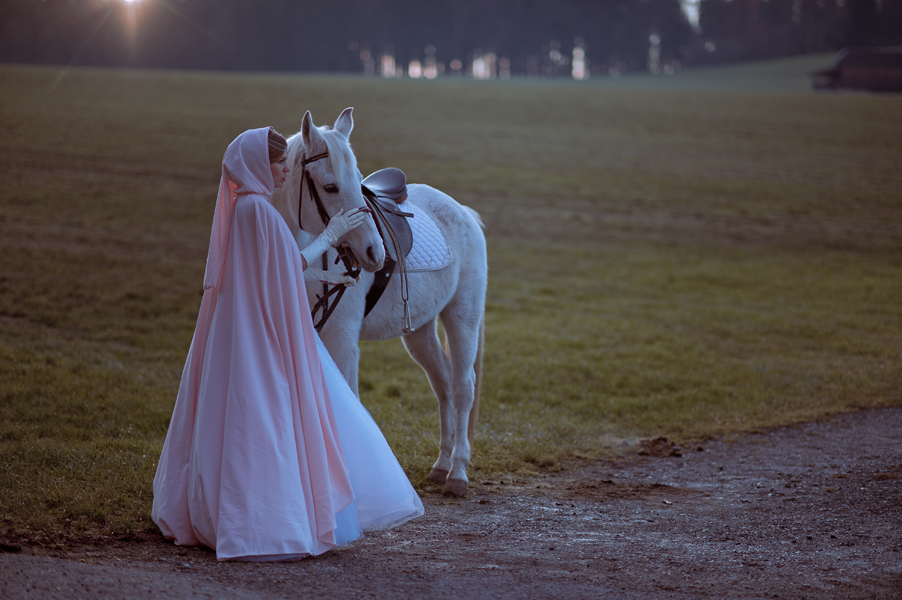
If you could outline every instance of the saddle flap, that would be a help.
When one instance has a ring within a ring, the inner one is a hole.
[[[406,176],[402,170],[391,167],[376,171],[362,180],[361,185],[369,191],[375,196],[389,199],[399,204],[407,198]]]
[[[413,216],[412,214],[399,211],[392,205],[386,202],[376,199],[387,225],[393,230],[400,244],[404,258],[410,253],[413,245],[413,237],[411,227],[407,219]],[[381,230],[381,224],[377,218],[376,224],[379,228],[383,238],[386,242],[385,246],[388,252],[389,256],[397,262],[398,258],[388,233]]]

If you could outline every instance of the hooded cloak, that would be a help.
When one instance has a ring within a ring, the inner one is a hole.
[[[205,545],[215,549],[220,560],[280,560],[318,554],[359,537],[364,529],[395,525],[423,513],[422,505],[373,420],[344,381],[315,332],[309,312],[300,255],[286,222],[269,202],[274,186],[268,157],[267,128],[246,131],[231,143],[224,157],[204,279],[204,295],[155,479],[152,517],[166,537],[181,545]]]

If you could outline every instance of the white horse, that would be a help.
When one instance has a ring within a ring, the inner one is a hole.
[[[451,264],[435,271],[409,273],[409,309],[413,332],[403,333],[404,321],[399,276],[395,275],[373,310],[364,318],[365,297],[385,259],[383,242],[372,218],[339,240],[349,248],[362,270],[358,285],[346,288],[345,295],[321,331],[324,343],[353,390],[358,393],[359,340],[385,340],[400,336],[409,355],[424,369],[440,406],[440,453],[429,474],[429,479],[444,483],[444,494],[465,495],[468,481],[467,474],[478,409],[484,339],[484,309],[487,281],[487,260],[484,227],[477,213],[428,185],[409,184],[407,200],[430,215],[445,236],[453,256]],[[301,249],[310,243],[326,227],[301,173],[306,169],[329,217],[342,208],[346,212],[366,205],[361,189],[362,178],[348,140],[353,127],[352,108],[346,108],[332,127],[314,127],[309,111],[304,115],[301,131],[289,139],[289,162],[293,167],[285,186],[273,195],[271,201],[287,221]],[[322,283],[307,280],[307,291],[311,306],[322,291]],[[342,266],[334,266],[337,250],[331,249],[327,258],[331,271],[344,271]],[[443,323],[447,352],[442,348],[437,329],[437,317]],[[327,155],[303,165],[306,159]]]

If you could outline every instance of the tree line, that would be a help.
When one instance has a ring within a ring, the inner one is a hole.
[[[577,47],[583,50],[591,74],[667,69],[869,45],[902,43],[902,0],[700,0],[698,25],[690,23],[678,0],[290,0],[136,0],[6,0],[0,3],[0,62],[233,70],[361,72],[369,65],[378,69],[381,56],[392,56],[399,66],[430,59],[452,73],[451,65],[459,61],[462,74],[477,56],[490,55],[504,60],[513,75],[570,75],[570,58]]]
[[[692,64],[710,64],[770,58],[808,53],[834,51],[847,47],[869,47],[902,44],[902,0],[700,0],[699,34],[687,54]]]

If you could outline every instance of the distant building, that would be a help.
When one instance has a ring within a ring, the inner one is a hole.
[[[829,68],[812,73],[812,84],[815,89],[848,89],[881,92],[902,92],[902,49],[843,49],[831,60]]]

